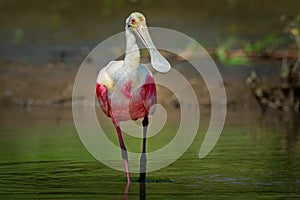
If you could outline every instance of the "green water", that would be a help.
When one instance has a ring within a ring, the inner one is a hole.
[[[34,108],[30,111],[21,111],[17,109],[4,109],[1,115],[0,140],[0,197],[4,199],[77,199],[82,198],[105,199],[224,199],[300,199],[299,121],[296,117],[273,113],[261,119],[258,113],[252,114],[248,111],[230,111],[228,115],[224,130],[217,144],[211,153],[204,160],[197,157],[207,123],[202,123],[199,132],[190,148],[180,159],[165,168],[147,175],[149,181],[143,186],[137,182],[138,174],[132,174],[133,181],[130,185],[128,195],[125,194],[126,180],[124,173],[108,168],[93,158],[82,145],[72,122],[70,110],[61,111],[61,109]],[[162,134],[167,135],[172,135],[173,127],[167,127]],[[130,139],[127,135],[124,140],[130,146]],[[4,119],[14,114],[15,120]]]

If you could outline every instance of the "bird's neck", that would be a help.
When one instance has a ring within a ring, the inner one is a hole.
[[[124,62],[125,67],[128,68],[137,68],[140,62],[140,54],[136,39],[135,35],[129,30],[127,28],[125,32],[126,36],[126,52]]]

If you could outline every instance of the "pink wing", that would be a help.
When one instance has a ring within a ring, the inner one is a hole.
[[[140,76],[144,83],[137,88],[132,88],[135,84],[130,76],[124,84],[120,89],[116,88],[115,91],[121,93],[114,96],[123,95],[121,96],[125,97],[124,101],[120,101],[115,105],[113,105],[117,107],[112,108],[112,102],[109,95],[110,91],[105,84],[102,84],[102,80],[109,80],[108,82],[115,79],[111,78],[112,74],[115,75],[118,68],[123,67],[123,62],[119,61],[112,62],[106,67],[106,71],[100,71],[97,79],[96,90],[96,94],[101,108],[107,117],[112,117],[119,121],[124,121],[132,119],[135,120],[139,118],[143,118],[151,113],[148,112],[152,106],[156,104],[157,101],[156,96],[156,87],[154,79],[150,71],[146,68],[142,66],[139,67],[138,72]]]
[[[156,87],[153,76],[148,75],[146,78],[145,83],[141,86],[140,90],[132,95],[129,106],[129,110],[131,118],[134,120],[145,117],[145,116],[149,115],[149,111],[151,107],[151,106],[155,105],[157,101],[156,96]]]
[[[111,117],[111,112],[110,114],[111,108],[111,107],[110,103],[108,99],[108,92],[106,86],[102,85],[98,83],[96,85],[96,93],[98,100],[99,103],[101,108],[105,114],[109,117]]]

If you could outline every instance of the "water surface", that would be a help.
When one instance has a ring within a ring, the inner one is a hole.
[[[202,116],[201,126],[199,132],[190,148],[180,159],[163,169],[148,174],[148,182],[143,185],[137,182],[138,174],[132,174],[133,181],[126,193],[126,179],[124,173],[108,168],[93,158],[82,145],[77,134],[72,121],[70,109],[66,108],[33,108],[27,111],[16,108],[2,108],[0,131],[0,197],[7,199],[73,199],[86,198],[111,199],[169,199],[300,199],[300,165],[299,154],[300,150],[299,137],[299,118],[270,111],[263,119],[259,112],[250,112],[250,110],[229,110],[224,130],[217,144],[211,153],[204,160],[197,157],[207,126],[207,115]],[[167,136],[173,134],[172,126],[168,127],[161,134]],[[128,146],[133,145],[128,134],[124,139]],[[109,134],[115,134],[114,130],[108,125]],[[150,141],[148,146],[155,146],[156,144]],[[111,136],[112,140],[117,137]]]

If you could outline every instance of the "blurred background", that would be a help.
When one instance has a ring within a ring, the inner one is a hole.
[[[31,198],[36,195],[40,198],[86,196],[93,195],[110,199],[122,196],[124,191],[123,173],[109,169],[92,158],[81,144],[74,127],[71,108],[72,89],[77,70],[90,51],[102,41],[124,30],[125,20],[132,11],[140,11],[146,16],[148,26],[174,29],[191,37],[200,43],[209,53],[216,63],[223,77],[227,94],[228,105],[227,120],[220,140],[208,159],[198,160],[197,154],[210,118],[210,101],[208,92],[204,82],[194,78],[186,67],[183,73],[189,79],[199,98],[201,110],[201,125],[197,138],[182,160],[177,161],[166,169],[154,173],[149,177],[162,184],[147,186],[147,196],[159,198],[159,194],[163,195],[176,194],[180,198],[196,199],[210,195],[216,198],[255,198],[261,195],[265,197],[299,197],[300,172],[299,153],[300,149],[299,138],[300,85],[299,68],[300,29],[299,0],[274,1],[270,0],[254,0],[250,1],[234,0],[157,0],[29,0],[25,1],[13,0],[0,0],[0,169],[0,194],[11,198],[24,197]],[[159,98],[160,102],[166,106],[172,116],[180,115],[175,95],[163,91]],[[168,60],[180,68],[181,59],[164,53]],[[163,132],[170,132],[178,122],[173,117]],[[138,197],[141,192],[134,182],[130,195]],[[115,134],[108,119],[102,119],[107,121],[107,131]],[[191,164],[186,166],[184,160],[188,160]],[[170,141],[172,136],[164,142]],[[83,189],[83,193],[76,192]],[[74,178],[79,181],[74,183]]]
[[[1,0],[0,5],[1,12],[0,33],[0,62],[1,68],[0,103],[26,104],[26,101],[39,100],[31,103],[43,103],[47,104],[46,100],[63,99],[71,96],[71,90],[76,71],[87,54],[98,44],[107,38],[124,30],[125,20],[131,11],[141,11],[146,15],[148,26],[163,27],[176,30],[186,34],[196,40],[211,54],[221,71],[226,83],[241,85],[253,70],[259,74],[273,75],[279,77],[283,58],[297,59],[295,37],[288,31],[293,28],[288,27],[298,14],[298,0],[288,0],[284,3],[275,3],[271,0],[246,2],[235,0],[220,1],[216,0],[208,1],[162,1],[156,2],[149,0],[133,0],[73,1],[69,0],[61,1],[34,0],[28,1],[9,1]],[[236,101],[242,97],[235,94],[230,99]]]
[[[245,2],[236,0],[230,0],[220,1],[216,0],[208,1],[198,1],[194,0],[184,1],[175,0],[171,2],[166,0],[155,2],[151,0],[116,0],[112,1],[106,0],[97,1],[90,0],[86,1],[72,0],[59,1],[35,0],[23,2],[13,0],[9,1],[2,0],[0,4],[1,14],[1,63],[14,62],[39,65],[62,61],[74,64],[80,63],[87,52],[100,42],[109,37],[124,30],[125,19],[133,11],[141,11],[146,15],[149,26],[170,28],[184,33],[195,39],[208,48],[215,48],[228,37],[232,37],[250,42],[263,39],[272,34],[284,38],[283,28],[286,24],[279,20],[281,16],[295,17],[299,11],[296,0],[288,0],[284,3],[275,3],[270,0]]]

